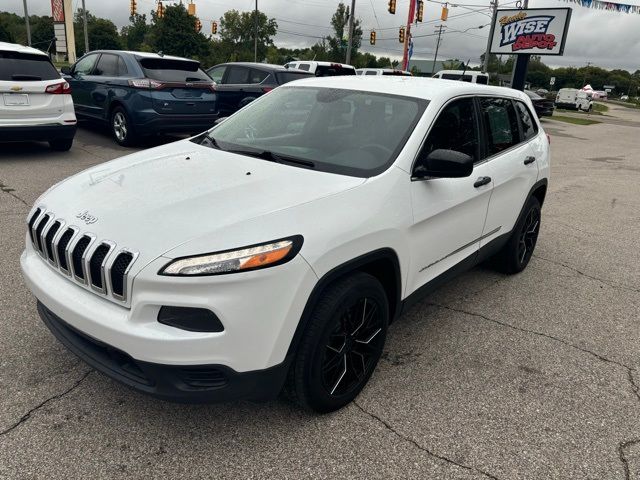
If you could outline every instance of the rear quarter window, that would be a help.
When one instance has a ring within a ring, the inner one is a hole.
[[[528,140],[536,136],[538,132],[537,124],[527,106],[523,102],[517,101],[515,103],[517,112],[519,117],[523,132],[524,140]]]
[[[5,81],[35,81],[59,79],[60,75],[49,59],[44,55],[31,54],[9,51],[0,51],[0,80]]]
[[[184,82],[211,81],[211,79],[204,71],[199,68],[199,63],[194,61],[157,58],[143,58],[137,60],[144,71],[145,77],[156,80],[166,82]]]
[[[318,66],[315,73],[316,77],[337,76],[341,76],[356,75],[355,69],[349,68],[344,68],[340,66],[335,66]]]

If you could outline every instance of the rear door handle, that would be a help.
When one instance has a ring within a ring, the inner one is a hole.
[[[491,178],[486,176],[482,177],[479,177],[474,184],[474,188],[478,188],[491,182]]]
[[[536,158],[533,156],[527,156],[524,161],[524,165],[528,165],[536,161]]]

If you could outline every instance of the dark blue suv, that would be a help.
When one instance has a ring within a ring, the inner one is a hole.
[[[71,84],[76,114],[80,119],[96,120],[108,123],[115,139],[120,145],[133,145],[141,136],[172,132],[198,133],[212,127],[218,116],[215,83],[201,68],[198,61],[152,53],[103,50],[91,52],[82,57],[70,68],[62,68],[63,77]]]

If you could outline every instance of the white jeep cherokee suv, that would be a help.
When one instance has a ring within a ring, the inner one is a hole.
[[[53,150],[66,151],[71,148],[76,129],[77,122],[69,83],[63,79],[46,54],[37,49],[16,44],[0,42],[0,142],[11,141],[47,141]]]
[[[182,401],[266,400],[275,397],[284,387],[303,406],[321,412],[336,410],[355,398],[370,377],[382,353],[388,326],[416,299],[456,273],[489,258],[506,273],[523,271],[535,247],[549,172],[549,143],[526,95],[515,90],[444,80],[397,77],[347,78],[301,80],[273,90],[200,136],[133,154],[86,170],[56,185],[39,198],[29,216],[26,249],[20,260],[26,282],[37,298],[40,316],[58,339],[90,365],[125,384],[161,398]]]

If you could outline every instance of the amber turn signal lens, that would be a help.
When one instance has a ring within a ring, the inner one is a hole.
[[[293,245],[289,244],[279,249],[264,253],[258,254],[243,260],[239,270],[256,268],[275,263],[283,259],[290,251]]]

